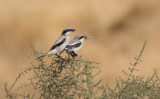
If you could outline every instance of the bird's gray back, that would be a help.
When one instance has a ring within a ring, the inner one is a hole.
[[[80,42],[79,38],[84,35],[80,34],[79,34],[73,38],[74,39],[70,41],[69,44],[74,44]]]
[[[74,39],[70,41],[68,45],[71,45],[79,42],[79,40],[78,39]]]
[[[65,38],[65,36],[61,36],[55,41],[54,45],[55,45],[60,42]]]

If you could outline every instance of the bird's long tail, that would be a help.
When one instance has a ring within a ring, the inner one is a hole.
[[[77,56],[79,56],[73,51],[70,52],[70,53],[73,58]]]

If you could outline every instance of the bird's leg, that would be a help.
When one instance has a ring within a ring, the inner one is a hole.
[[[56,54],[57,58],[60,58],[64,60],[63,57],[58,54]]]
[[[59,55],[59,59],[60,58],[64,60],[62,56]]]
[[[70,58],[70,53],[68,52],[67,52],[69,60]]]
[[[68,58],[70,58],[70,54],[68,52]]]
[[[56,55],[56,58],[60,58],[58,54],[54,54]]]
[[[60,58],[59,54],[55,54],[56,56],[56,58]]]

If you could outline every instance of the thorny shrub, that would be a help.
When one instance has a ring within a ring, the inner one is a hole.
[[[139,70],[136,67],[139,63],[145,47],[146,45],[146,40],[145,42],[138,56],[138,57],[135,58],[135,62],[130,64],[130,66],[127,71],[123,71],[123,72],[127,78],[127,79],[121,78],[123,77],[116,78],[116,83],[115,88],[112,88],[108,85],[104,86],[100,84],[102,80],[96,81],[95,82],[95,77],[99,75],[100,74],[100,70],[98,69],[99,63],[93,62],[87,59],[85,59],[81,57],[74,58],[66,57],[63,59],[52,56],[47,57],[49,61],[46,61],[42,58],[35,60],[33,60],[37,63],[33,62],[30,64],[32,65],[27,68],[23,68],[13,83],[8,89],[8,83],[5,83],[5,90],[8,98],[13,99],[21,98],[28,99],[140,99],[160,99],[160,80],[157,74],[157,73],[156,69],[151,77],[146,77],[134,75],[134,73]],[[24,77],[22,76],[28,75],[26,74],[31,74],[31,76],[27,79],[26,83],[23,83],[19,85],[18,81]],[[32,53],[32,57],[35,59],[41,55],[43,54],[38,52],[32,47],[33,52]],[[27,90],[28,89],[32,91],[23,92],[23,90]]]

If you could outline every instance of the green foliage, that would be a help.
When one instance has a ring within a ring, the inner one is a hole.
[[[9,89],[6,82],[5,86],[5,90],[7,95],[10,99],[20,98],[29,99],[140,99],[147,99],[145,98],[152,99],[160,99],[160,80],[157,74],[157,70],[154,70],[154,74],[150,77],[146,78],[142,76],[138,76],[134,75],[134,72],[138,71],[136,67],[140,61],[140,59],[144,50],[146,43],[146,41],[140,53],[136,59],[135,57],[135,62],[131,64],[130,63],[131,67],[127,70],[129,71],[124,71],[122,72],[126,75],[127,79],[125,79],[120,77],[116,79],[116,84],[115,88],[111,88],[108,84],[107,86],[100,85],[101,81],[95,81],[95,77],[99,75],[100,73],[98,66],[99,64],[88,60],[81,57],[73,58],[67,57],[63,59],[50,56],[52,57],[48,57],[47,56],[48,60],[42,59],[34,60],[30,67],[26,68],[25,68],[21,71],[16,79]],[[22,83],[21,85],[16,86],[19,80],[23,78],[23,76],[28,75],[26,74],[31,74],[26,83]],[[42,53],[37,52],[32,46],[34,59],[38,58]],[[28,93],[21,91],[27,89],[28,87],[31,92],[26,92]]]

